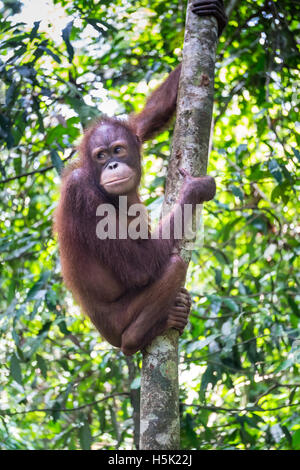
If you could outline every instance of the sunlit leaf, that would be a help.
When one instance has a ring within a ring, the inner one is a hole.
[[[71,62],[73,61],[74,53],[74,49],[70,41],[70,36],[73,26],[73,21],[72,21],[67,24],[67,25],[62,31],[62,36],[66,44],[66,45],[70,63]]]
[[[62,171],[64,167],[64,164],[60,157],[58,153],[55,149],[51,149],[50,153],[51,157],[51,160],[59,175]]]

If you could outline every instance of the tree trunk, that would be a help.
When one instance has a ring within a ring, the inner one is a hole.
[[[132,388],[132,385],[137,376],[138,372],[138,367],[136,363],[135,356],[126,356],[125,359],[127,364],[128,370],[129,385],[130,393],[130,397],[131,405],[133,409],[133,437],[135,449],[139,451],[140,422],[140,388]]]
[[[168,171],[164,210],[170,210],[176,200],[182,180],[177,168],[183,167],[194,175],[205,175],[208,159],[209,140],[213,105],[215,55],[218,37],[216,20],[212,17],[198,18],[190,9],[193,0],[189,0],[188,4],[182,66],[178,96],[176,124],[174,133],[172,154]],[[141,396],[140,449],[147,450],[172,450],[180,448],[179,396],[178,381],[178,331],[171,329],[163,335],[157,337],[147,349],[143,356]],[[186,261],[190,259],[189,253],[184,242],[180,253]]]

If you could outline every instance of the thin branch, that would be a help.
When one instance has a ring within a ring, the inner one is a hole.
[[[237,315],[233,312],[229,314],[225,314],[218,316],[211,316],[199,315],[195,313],[192,313],[189,315],[199,319],[206,320],[219,320],[225,318],[231,317],[235,315]],[[239,312],[239,316],[246,315],[252,315],[261,313],[259,311],[255,312],[251,311],[244,311],[240,313]]]
[[[86,407],[91,407],[99,403],[118,396],[130,396],[129,392],[122,392],[118,393],[115,393],[107,396],[103,398],[90,403],[85,404],[78,407],[70,408],[54,408],[34,409],[15,412],[11,412],[8,410],[0,410],[0,416],[12,416],[20,414],[26,414],[34,412],[50,413],[59,412],[69,412],[78,411],[83,409]]]
[[[258,396],[254,403],[254,406],[258,406],[258,404],[261,398],[267,395],[273,390],[279,387],[280,385],[278,383],[274,383],[276,384],[273,384],[265,391]]]
[[[199,409],[203,409],[216,412],[237,413],[243,413],[241,412],[251,413],[255,412],[255,413],[276,411],[280,409],[291,407],[298,406],[300,405],[300,401],[299,403],[283,405],[277,407],[265,409],[255,406],[251,407],[239,408],[233,408],[219,407],[212,405],[201,405],[195,404],[181,403],[182,406],[189,407],[195,407]]]
[[[54,165],[49,165],[47,167],[31,171],[32,172],[22,173],[22,174],[7,178],[3,180],[0,180],[0,184],[5,184],[11,181],[13,181],[17,179],[22,179],[20,178],[31,176],[38,173],[38,174],[42,174],[54,168]],[[74,154],[75,154],[77,150],[75,149],[73,149],[68,157],[61,161],[64,163],[71,159]]]
[[[260,7],[257,11],[248,17],[245,21],[240,23],[238,27],[234,30],[233,34],[229,37],[225,43],[222,43],[222,50],[218,57],[218,61],[221,62],[223,59],[224,54],[228,49],[235,39],[239,37],[243,28],[247,28],[247,23],[252,19],[256,17],[260,14],[264,7]]]
[[[230,103],[233,97],[234,96],[239,94],[242,90],[246,83],[246,80],[241,80],[241,82],[237,83],[230,91],[228,95],[229,96],[224,97],[222,103],[219,107],[218,113],[216,117],[215,116],[214,126],[218,121],[221,117],[222,117]]]

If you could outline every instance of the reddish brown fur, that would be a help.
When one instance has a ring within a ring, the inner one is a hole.
[[[55,213],[55,229],[58,233],[63,277],[67,285],[99,331],[110,343],[121,348],[125,354],[131,354],[147,345],[156,336],[171,326],[181,331],[186,324],[190,306],[189,294],[182,288],[187,267],[178,255],[172,254],[177,245],[173,235],[175,212],[186,203],[195,205],[213,197],[215,193],[215,183],[211,177],[193,178],[182,170],[184,181],[177,206],[167,218],[162,220],[157,230],[160,234],[165,223],[171,222],[171,236],[169,240],[157,239],[99,240],[96,235],[96,208],[101,204],[109,202],[117,206],[118,194],[127,194],[129,205],[140,201],[138,191],[141,174],[140,153],[141,143],[163,129],[169,122],[175,112],[180,71],[180,66],[174,70],[160,87],[152,93],[141,113],[130,116],[128,121],[105,117],[98,121],[86,131],[81,144],[79,161],[71,164],[64,173],[59,205]],[[198,0],[192,4],[192,11],[199,16],[213,15],[217,18],[219,35],[227,22],[223,0]],[[117,179],[110,180],[110,175],[117,175]],[[117,140],[122,142],[118,148]]]
[[[169,123],[175,111],[176,107],[178,87],[181,69],[181,63],[176,69],[171,72],[165,82],[151,94],[147,101],[144,109],[140,114],[134,115],[134,114],[129,117],[129,124],[134,128],[136,133],[142,142],[150,139],[157,133],[162,131]]]
[[[138,239],[99,240],[96,235],[96,209],[100,204],[109,202],[117,206],[117,197],[107,193],[100,183],[103,168],[107,168],[108,163],[101,166],[92,156],[99,145],[109,145],[118,138],[125,140],[127,151],[124,161],[134,172],[136,179],[134,190],[129,193],[130,203],[140,202],[138,188],[141,173],[140,160],[141,142],[148,138],[165,126],[175,111],[180,68],[177,68],[159,88],[150,96],[142,113],[130,117],[128,122],[106,117],[99,120],[85,132],[80,148],[79,161],[64,171],[59,205],[55,213],[55,229],[58,233],[63,277],[67,286],[103,336],[112,344],[121,348],[125,354],[131,354],[144,347],[156,336],[169,327],[174,327],[182,331],[187,321],[190,303],[187,292],[181,288],[184,282],[186,271],[186,265],[179,256],[172,254],[177,242],[171,234],[170,240]],[[178,202],[181,206],[186,203],[195,204],[213,198],[215,187],[212,178],[193,178],[186,175],[184,185]],[[108,162],[118,162],[122,159],[110,156]],[[174,216],[173,212],[170,216],[172,222]]]

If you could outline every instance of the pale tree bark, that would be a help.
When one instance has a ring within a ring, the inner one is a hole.
[[[207,168],[209,143],[213,104],[215,55],[218,38],[217,33],[217,23],[214,17],[197,17],[190,9],[193,0],[189,0],[188,4],[183,54],[182,69],[178,95],[176,124],[174,133],[172,154],[169,165],[165,201],[165,206],[169,211],[177,197],[182,180],[177,168],[183,167],[195,176],[204,175]],[[178,383],[178,331],[171,329],[163,335],[155,339],[145,352],[143,356],[141,395],[140,449],[147,450],[171,450],[180,448],[179,394]],[[184,249],[184,244],[181,253],[185,260],[189,260],[189,251]]]
[[[138,368],[136,363],[135,356],[126,356],[125,359],[127,364],[128,370],[129,387],[130,393],[130,400],[133,411],[133,435],[134,445],[137,450],[139,450],[140,421],[140,388],[132,388],[132,385],[137,376],[138,372]]]

